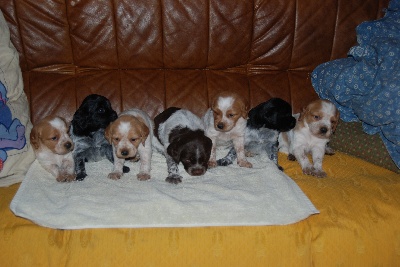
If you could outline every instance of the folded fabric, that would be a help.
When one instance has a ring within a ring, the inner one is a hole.
[[[161,154],[153,153],[151,179],[147,181],[138,181],[135,176],[139,171],[139,163],[126,163],[132,170],[117,181],[108,179],[107,175],[112,169],[111,163],[105,160],[87,164],[88,176],[82,182],[59,183],[35,161],[29,170],[10,206],[15,214],[33,221],[40,225],[52,228],[67,229],[96,228],[174,227],[246,225],[280,225],[294,223],[319,212],[301,190],[287,175],[277,169],[276,165],[266,158],[260,156],[249,159],[255,167],[251,169],[241,168],[235,164],[227,167],[219,167],[208,170],[204,176],[194,177],[188,175],[180,164],[183,182],[177,185],[170,184],[165,181],[167,170],[165,159]],[[227,151],[217,151],[220,156]]]
[[[318,66],[312,73],[312,83],[316,91],[321,98],[328,99],[335,103],[341,112],[341,117],[345,122],[356,121],[361,121],[365,132],[369,134],[379,133],[394,163],[400,168],[400,50],[400,0],[392,0],[384,17],[380,20],[364,22],[356,28],[358,45],[349,50],[349,57],[328,62]]]

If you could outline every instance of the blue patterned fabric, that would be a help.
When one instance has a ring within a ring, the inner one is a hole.
[[[379,133],[395,164],[400,168],[400,0],[392,0],[383,18],[378,20],[364,22],[356,28],[358,45],[350,49],[348,57],[324,63],[318,66],[312,73],[312,84],[320,98],[332,100],[341,112],[341,119],[347,122],[352,121],[361,121],[365,132],[369,134]]]

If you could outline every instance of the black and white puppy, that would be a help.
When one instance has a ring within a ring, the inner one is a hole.
[[[295,127],[296,120],[292,115],[292,109],[290,104],[279,98],[271,98],[271,99],[258,105],[249,111],[249,118],[247,122],[245,134],[245,144],[246,156],[258,155],[265,152],[269,158],[277,165],[279,169],[283,170],[278,163],[278,139],[279,133],[288,131]],[[226,166],[232,164],[236,157],[235,149],[232,147],[228,153],[224,158],[218,160],[217,163],[220,166]]]
[[[168,168],[168,176],[166,179],[167,182],[175,184],[182,182],[182,177],[179,173],[178,165],[181,161],[188,175],[197,176],[203,175],[207,170],[211,152],[212,143],[211,139],[205,136],[203,124],[199,117],[187,110],[174,107],[170,107],[158,115],[154,119],[154,137],[153,144],[155,149],[165,155]]]
[[[85,162],[94,162],[99,161],[105,158],[112,162],[113,162],[113,153],[111,144],[105,139],[104,134],[105,128],[118,117],[116,111],[112,109],[111,103],[106,97],[95,94],[91,94],[86,97],[75,113],[71,122],[70,134],[75,146],[73,153],[76,175],[76,180],[82,180],[87,176],[85,168]],[[128,172],[129,168],[124,165],[124,172]]]

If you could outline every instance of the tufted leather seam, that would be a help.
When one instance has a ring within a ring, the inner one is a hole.
[[[341,0],[337,0],[337,7],[335,21],[334,26],[335,24],[335,28],[334,30],[331,45],[332,43],[331,47],[330,60],[334,59],[333,58],[333,52],[335,44],[336,38],[336,29],[338,28],[338,24],[339,18],[338,20],[339,14],[339,1]]]
[[[253,45],[254,41],[253,39],[254,35],[255,23],[255,0],[253,0],[252,3],[253,4],[252,11],[252,18],[251,29],[250,44],[249,49],[249,53],[246,66],[246,74],[248,74],[248,70],[251,66],[249,63],[251,62],[251,58],[253,50]]]
[[[164,7],[163,0],[160,0],[160,20],[161,36],[161,40],[162,46],[161,44],[162,54],[162,60],[163,68],[165,71],[165,63],[164,46],[164,28],[163,15],[163,11]],[[164,90],[165,88],[165,72],[164,74]]]
[[[75,57],[71,36],[72,36],[70,24],[70,20],[68,10],[68,5],[67,0],[65,1],[66,13],[66,19],[68,26],[68,38],[70,42],[71,53],[72,57],[72,64],[74,67],[75,68],[74,72],[76,75],[77,71],[77,68],[75,64]]]
[[[293,56],[293,52],[295,48],[295,44],[294,43],[296,39],[296,35],[297,31],[296,31],[298,24],[298,0],[294,0],[296,1],[295,8],[295,17],[294,24],[293,35],[293,39],[291,43],[292,47],[291,48],[290,63],[289,61],[288,69],[290,69],[292,65]]]

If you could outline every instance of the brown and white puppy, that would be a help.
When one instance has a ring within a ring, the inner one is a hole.
[[[207,165],[212,168],[217,166],[216,157],[216,147],[220,145],[226,145],[232,141],[235,150],[237,154],[237,162],[239,166],[244,167],[251,168],[252,164],[248,162],[245,156],[244,143],[245,130],[248,117],[249,106],[246,100],[235,93],[226,91],[220,93],[215,96],[212,102],[211,108],[209,108],[203,117],[203,119],[205,130],[205,135],[209,137],[212,141],[212,149],[210,159]]]
[[[279,138],[279,150],[284,153],[288,154],[288,160],[297,160],[301,166],[303,173],[308,175],[312,175],[318,177],[324,177],[328,174],[322,169],[322,163],[324,154],[334,154],[333,150],[327,146],[331,136],[334,132],[338,123],[340,115],[338,110],[333,103],[327,100],[316,100],[307,105],[307,106],[300,114],[294,117],[298,117],[295,128],[287,132],[280,133]],[[308,158],[308,154],[311,154],[313,163],[312,165]]]
[[[105,131],[105,137],[108,142],[112,144],[114,159],[114,169],[107,177],[114,180],[120,179],[123,174],[123,166],[126,159],[136,159],[140,158],[140,171],[137,175],[138,180],[144,181],[150,179],[151,162],[152,152],[153,123],[148,114],[141,110],[137,109],[130,109],[121,113],[118,118],[107,127]]]
[[[47,116],[38,123],[34,125],[30,134],[30,141],[37,159],[44,169],[51,173],[55,177],[58,182],[67,182],[75,180],[75,173],[74,162],[72,153],[74,146],[69,134],[69,128],[66,122],[63,118],[56,116]]]

